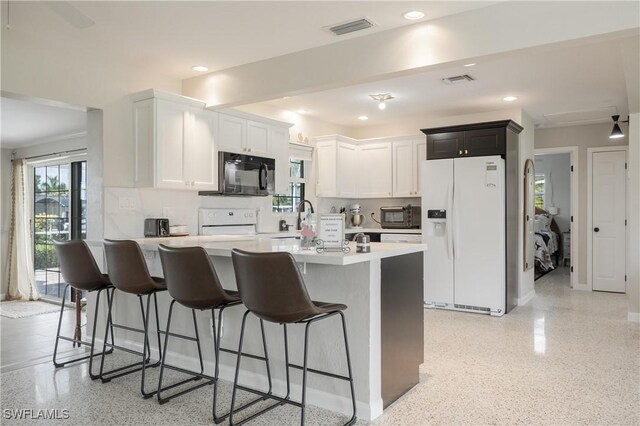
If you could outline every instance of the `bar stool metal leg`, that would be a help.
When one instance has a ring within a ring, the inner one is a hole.
[[[96,303],[96,308],[94,314],[93,327],[91,341],[88,342],[71,338],[65,336],[61,336],[61,325],[66,305],[66,298],[62,300],[60,313],[57,330],[53,356],[53,363],[56,368],[60,368],[71,363],[89,359],[89,375],[92,380],[96,379],[100,376],[93,374],[93,358],[102,354],[95,354],[94,351],[98,312],[100,304],[100,297],[103,290],[108,292],[108,288],[102,288],[97,290]],[[57,357],[58,348],[60,339],[73,342],[79,346],[83,344],[90,348],[90,353],[91,354],[58,362]],[[65,285],[64,294],[66,294],[67,290],[70,286],[70,284]],[[113,350],[109,350],[106,354],[110,354]],[[112,337],[112,343],[113,341],[113,333],[111,333]]]
[[[265,361],[266,365],[269,386],[266,395],[272,395],[272,384],[269,360],[266,344],[266,339],[263,325],[261,321],[261,334],[263,345],[264,357],[249,354],[227,349],[221,347],[221,338],[223,311],[228,306],[224,306],[219,309],[217,328],[216,332],[216,322],[213,308],[212,313],[214,337],[215,355],[216,356],[214,377],[213,414],[214,423],[218,424],[222,422],[228,417],[232,420],[230,417],[231,412],[236,413],[267,399],[267,396],[261,396],[237,408],[234,408],[233,400],[230,411],[226,414],[221,416],[216,415],[217,399],[217,390],[219,378],[219,357],[221,351],[251,358]]]
[[[347,335],[346,322],[344,314],[342,311],[339,312],[341,319],[344,339],[346,355],[348,371],[348,376],[349,380],[352,403],[352,409],[353,411],[352,416],[346,424],[351,425],[355,423],[356,419],[356,403],[354,385],[352,371],[350,356],[350,352]]]
[[[137,351],[117,345],[107,343],[107,334],[109,329],[105,329],[105,337],[103,341],[103,355],[101,359],[100,373],[99,376],[103,384],[109,382],[113,379],[142,370],[143,366],[150,362],[150,355],[145,355],[149,344],[147,337],[143,338],[143,352]],[[104,369],[104,352],[107,346],[138,356],[143,355],[143,360],[105,372]],[[116,288],[113,288],[110,295],[107,292],[108,298],[108,306],[107,323],[113,334],[113,327],[121,328],[135,332],[143,333],[145,331],[121,325],[113,324],[113,318],[112,311]],[[140,304],[142,311],[141,313],[144,321],[145,316],[143,306],[140,299]],[[108,375],[112,376],[106,377]]]
[[[194,326],[195,338],[180,335],[172,334],[170,330],[174,305],[176,301],[172,300],[170,304],[167,322],[167,326],[165,332],[164,348],[162,354],[158,384],[157,397],[160,404],[163,404],[174,398],[202,387],[214,383],[214,378],[204,375],[204,367],[195,312],[195,310],[191,309]],[[193,372],[179,367],[171,366],[166,364],[166,359],[169,336],[179,337],[183,339],[195,341],[197,345],[200,368],[200,373]],[[167,368],[193,375],[194,376],[190,378],[162,388],[163,375],[165,368]],[[208,381],[202,383],[171,395],[167,397],[162,397],[162,392],[182,385],[192,381],[197,381],[206,377]]]

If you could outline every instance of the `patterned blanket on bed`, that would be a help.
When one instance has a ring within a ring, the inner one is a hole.
[[[554,266],[551,257],[558,249],[558,238],[557,234],[551,231],[541,231],[535,233],[536,240],[535,241],[535,262],[537,267],[541,270],[546,272],[554,269]]]

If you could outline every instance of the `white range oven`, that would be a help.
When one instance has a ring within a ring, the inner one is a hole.
[[[231,208],[227,209],[219,208],[214,208],[210,209],[199,209],[199,215],[198,230],[199,235],[256,235],[257,212],[253,209]]]

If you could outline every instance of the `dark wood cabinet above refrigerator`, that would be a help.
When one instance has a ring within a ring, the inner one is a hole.
[[[495,155],[505,156],[507,152],[507,140],[510,135],[517,135],[523,130],[521,126],[510,120],[498,121],[424,129],[420,130],[427,135],[427,159],[437,159]]]

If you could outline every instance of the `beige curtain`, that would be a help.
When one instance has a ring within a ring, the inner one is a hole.
[[[22,159],[13,159],[12,164],[12,214],[9,234],[8,261],[8,275],[7,279],[8,285],[7,300],[38,300],[40,296],[35,280],[33,260],[32,219],[32,199],[28,184],[30,180],[27,175],[29,169]]]

